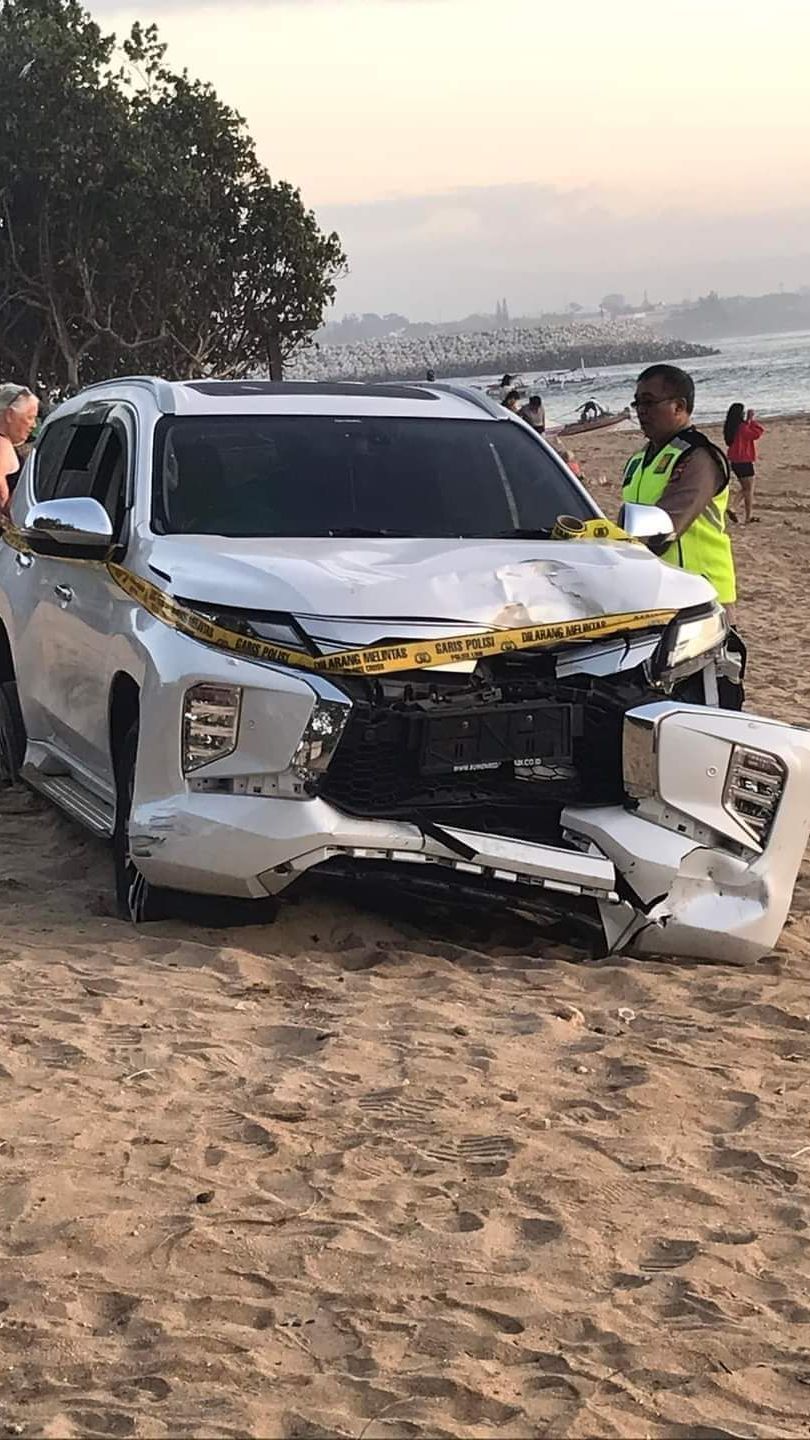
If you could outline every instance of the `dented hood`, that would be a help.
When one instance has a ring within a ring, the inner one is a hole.
[[[441,539],[336,539],[230,540],[218,537],[174,536],[154,539],[147,559],[152,578],[157,570],[175,597],[203,604],[291,614],[302,620],[331,621],[327,629],[351,641],[353,632],[373,643],[374,622],[382,622],[380,634],[425,633],[426,625],[507,627],[650,610],[677,610],[711,600],[715,593],[705,580],[661,563],[644,546],[596,541],[465,540]]]

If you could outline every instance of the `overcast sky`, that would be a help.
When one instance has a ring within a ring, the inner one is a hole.
[[[810,284],[810,9],[805,0],[612,0],[508,0],[258,0],[254,3],[189,0],[90,0],[102,22],[122,31],[130,19],[158,20],[173,63],[207,80],[245,115],[270,173],[298,184],[324,224],[340,229],[352,270],[340,291],[337,310],[400,310],[414,318],[450,318],[507,296],[513,312],[598,299],[608,289],[660,297]]]

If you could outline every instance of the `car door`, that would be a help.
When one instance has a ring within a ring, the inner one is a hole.
[[[108,696],[119,650],[118,643],[131,602],[111,580],[104,561],[36,555],[32,568],[36,571],[35,604],[28,623],[21,686],[31,698],[31,708],[41,736],[53,751],[54,761],[105,791],[113,785],[108,739]],[[101,411],[97,405],[78,415],[49,495],[41,494],[35,482],[36,500],[90,497],[99,501],[109,513],[116,542],[125,540],[131,497],[134,428],[130,413],[125,406],[105,405]]]
[[[49,721],[43,707],[41,658],[37,652],[37,633],[39,626],[33,623],[51,578],[46,574],[41,557],[15,550],[12,564],[6,564],[11,642],[20,703],[29,740],[46,743],[52,738]],[[50,421],[38,441],[33,455],[24,467],[14,492],[11,509],[11,519],[14,526],[23,527],[28,510],[34,504],[52,499],[65,454],[75,431],[75,417]]]

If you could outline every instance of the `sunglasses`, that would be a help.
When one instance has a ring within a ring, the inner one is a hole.
[[[636,411],[648,410],[666,403],[679,403],[679,397],[675,396],[656,397],[646,396],[641,396],[631,402],[631,408]]]

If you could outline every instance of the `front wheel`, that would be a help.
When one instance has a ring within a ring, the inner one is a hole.
[[[116,893],[119,915],[137,924],[164,919],[169,913],[168,892],[150,884],[137,868],[130,850],[129,828],[133,799],[138,746],[138,726],[136,722],[126,734],[116,768],[116,812],[113,842]]]

